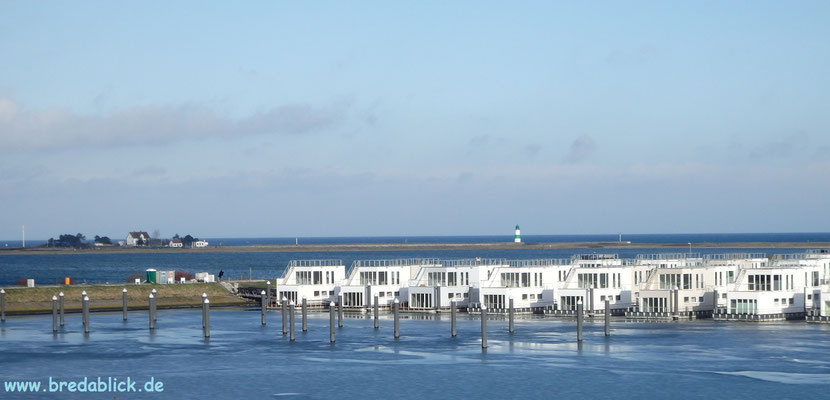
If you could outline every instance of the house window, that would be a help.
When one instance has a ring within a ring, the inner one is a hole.
[[[501,273],[501,287],[518,287],[519,279],[519,273]]]

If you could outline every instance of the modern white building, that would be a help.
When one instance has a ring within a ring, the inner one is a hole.
[[[805,315],[830,318],[830,250],[812,250],[804,253],[768,256],[754,253],[738,253],[701,255],[696,253],[646,254],[624,259],[614,254],[577,254],[568,259],[545,259],[515,260],[478,258],[447,260],[427,258],[354,261],[348,271],[341,260],[292,260],[282,276],[276,280],[277,297],[299,302],[304,297],[313,305],[324,305],[331,301],[342,301],[345,308],[362,310],[372,307],[376,298],[380,306],[387,307],[397,298],[405,311],[440,312],[455,307],[474,311],[485,305],[494,312],[506,312],[511,300],[518,311],[573,316],[577,303],[582,302],[588,315],[603,313],[606,300],[613,314],[637,318],[701,318],[713,316],[718,320],[746,320],[803,319]]]
[[[281,277],[276,279],[275,286],[278,302],[283,298],[298,303],[305,297],[309,304],[316,305],[326,304],[331,301],[336,301],[340,285],[345,282],[345,267],[342,260],[292,260],[287,267]]]

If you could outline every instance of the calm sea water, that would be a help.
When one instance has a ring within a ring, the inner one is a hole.
[[[544,258],[567,258],[574,254],[589,253],[609,253],[618,254],[622,257],[634,257],[638,254],[672,252],[666,249],[607,249],[601,250],[565,249],[523,250],[503,250],[404,251],[292,252],[266,252],[178,253],[92,254],[88,253],[50,254],[0,255],[0,285],[14,285],[17,280],[23,278],[35,279],[36,284],[54,284],[62,282],[64,277],[71,277],[80,283],[114,283],[127,282],[127,277],[150,268],[170,270],[185,270],[193,273],[205,271],[217,274],[223,269],[226,278],[252,278],[273,279],[281,275],[290,260],[299,259],[341,259],[348,267],[353,260],[401,258],[438,258],[447,259],[480,257],[485,258],[523,259]],[[694,252],[705,254],[736,252],[758,252],[770,254],[803,252],[803,249],[731,249],[727,248],[707,249],[693,249]],[[674,252],[684,252],[688,249],[678,249]]]
[[[163,381],[164,393],[151,395],[39,394],[30,398],[225,398],[372,399],[380,398],[443,399],[511,398],[524,399],[583,398],[637,399],[644,398],[768,399],[825,398],[830,388],[830,325],[799,323],[717,323],[710,321],[655,323],[613,321],[612,337],[604,337],[601,323],[587,323],[583,345],[576,345],[574,321],[548,318],[517,319],[515,334],[509,335],[504,319],[489,320],[489,349],[482,353],[479,340],[480,321],[461,315],[457,339],[450,338],[448,316],[415,316],[401,320],[402,338],[393,340],[390,317],[385,314],[379,330],[373,329],[371,320],[363,317],[346,318],[344,328],[337,330],[337,342],[333,345],[328,342],[328,320],[325,314],[312,313],[307,334],[298,331],[295,343],[280,334],[279,314],[271,311],[267,327],[260,326],[258,311],[212,310],[210,340],[201,337],[199,310],[160,311],[156,332],[148,333],[146,313],[134,312],[125,324],[119,314],[92,314],[90,337],[83,337],[79,315],[68,315],[65,331],[53,336],[49,316],[11,317],[0,328],[0,380],[35,380],[47,383],[49,378],[75,381],[102,378]],[[28,398],[4,393],[2,398]]]
[[[513,242],[513,234],[508,235],[464,236],[415,236],[341,237],[297,237],[269,238],[205,238],[211,245],[236,246],[279,244],[315,244],[391,243],[486,243]],[[830,232],[810,232],[806,233],[701,233],[679,234],[623,234],[621,239],[637,243],[691,243],[756,242],[830,242]],[[522,235],[523,241],[527,243],[572,242],[614,242],[620,239],[619,234],[590,234],[586,235]],[[0,241],[0,246],[17,247],[21,246],[21,240]],[[37,246],[43,244],[45,240],[27,240],[27,246]],[[122,238],[111,238],[115,240],[125,240]]]

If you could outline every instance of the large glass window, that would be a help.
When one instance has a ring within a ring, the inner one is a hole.
[[[660,297],[654,298],[643,298],[643,312],[668,312],[666,298]]]
[[[680,274],[661,274],[659,277],[660,289],[669,290],[673,289],[681,285],[680,278]]]
[[[519,273],[501,273],[501,286],[506,287],[519,287]]]
[[[436,286],[440,285],[442,286],[446,286],[446,272],[429,272],[428,275],[428,286]]]

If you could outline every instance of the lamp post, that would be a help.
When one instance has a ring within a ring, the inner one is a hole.
[[[691,257],[692,252],[691,245],[692,245],[691,242],[688,243],[689,247],[689,256]]]

